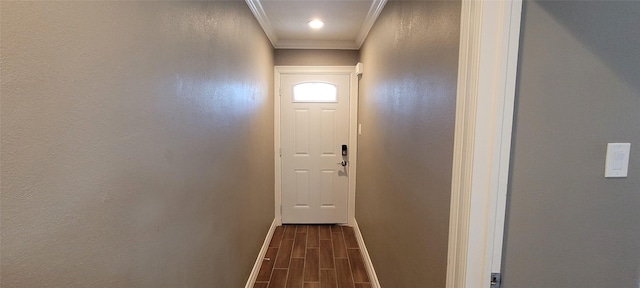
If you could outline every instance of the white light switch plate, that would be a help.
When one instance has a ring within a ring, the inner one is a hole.
[[[607,148],[605,168],[605,177],[612,178],[627,177],[628,173],[628,167],[630,155],[630,143],[608,143]]]

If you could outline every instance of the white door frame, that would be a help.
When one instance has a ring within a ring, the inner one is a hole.
[[[348,215],[348,223],[339,223],[353,226],[355,222],[355,200],[357,153],[357,116],[358,94],[358,75],[357,77],[355,66],[274,66],[274,146],[275,180],[275,221],[278,226],[282,224],[282,209],[281,205],[282,187],[281,171],[282,167],[280,137],[281,127],[280,123],[281,89],[280,84],[281,76],[287,74],[303,75],[304,74],[330,74],[349,75],[349,138],[348,142],[349,150],[349,163],[348,168],[349,178],[348,205],[347,203]]]
[[[507,188],[513,119],[522,0],[462,0],[461,32],[453,166],[447,276],[446,288],[484,288],[489,287],[491,273],[499,273],[501,264]]]

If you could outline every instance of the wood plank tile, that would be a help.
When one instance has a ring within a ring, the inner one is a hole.
[[[320,283],[318,282],[313,282],[315,283],[309,282],[305,282],[303,286],[303,288],[320,288]]]
[[[303,271],[304,267],[305,259],[297,258],[292,258],[287,279],[287,283],[286,288],[301,288],[303,284]]]
[[[343,231],[344,239],[346,244],[346,248],[359,248],[357,240],[355,234],[354,230],[352,227],[344,226],[342,227]]]
[[[288,268],[289,266],[289,261],[291,257],[291,254],[293,246],[294,240],[290,239],[287,239],[282,241],[281,247],[279,249],[278,254],[276,259],[275,268]]]
[[[336,274],[335,270],[331,269],[332,270],[322,270],[320,271],[321,277],[321,288],[337,288]]]
[[[297,225],[296,233],[307,233],[307,229],[308,225]]]
[[[347,253],[344,241],[343,234],[341,233],[332,233],[333,239],[334,256],[336,259],[343,258],[348,258]]]
[[[307,238],[307,247],[310,248],[314,248],[319,247],[319,227],[316,225],[312,225],[308,227]]]
[[[283,238],[284,228],[283,226],[277,226],[272,237],[269,247],[279,247],[282,239]]]
[[[272,275],[268,288],[285,288],[286,281],[288,269],[274,269]]]
[[[308,248],[305,260],[304,282],[316,282],[320,281],[319,270],[319,248]]]
[[[322,225],[320,226],[319,227],[319,239],[322,240],[326,240],[331,239],[331,233],[330,226],[328,225]]]
[[[258,282],[254,283],[254,284],[253,288],[268,288],[268,282]]]
[[[371,288],[371,287],[370,283],[355,283],[355,288]]]
[[[303,258],[305,257],[306,247],[306,233],[296,233],[295,240],[293,248],[292,257],[297,258]]]
[[[329,226],[331,227],[331,232],[334,233],[342,233],[342,229],[341,226],[337,225],[333,225]]]
[[[334,268],[334,261],[333,252],[332,241],[330,240],[320,240],[320,268]]]
[[[271,276],[271,273],[277,256],[278,248],[275,248],[271,247],[273,248],[268,248],[267,252],[265,256],[265,259],[263,259],[256,281],[263,281],[268,282]]]
[[[283,239],[294,239],[295,237],[296,225],[285,225],[285,230],[284,234]]]
[[[348,259],[335,259],[336,265],[336,277],[339,288],[353,288],[354,285],[350,268]]]
[[[369,280],[361,253],[359,249],[348,249],[348,253],[350,266],[352,273],[354,282],[369,282]]]

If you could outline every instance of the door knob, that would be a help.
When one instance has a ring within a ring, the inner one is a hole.
[[[337,164],[342,166],[344,167],[348,165],[348,161],[340,161],[342,162],[338,162]]]

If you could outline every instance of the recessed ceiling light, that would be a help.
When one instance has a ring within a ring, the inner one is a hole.
[[[312,20],[308,22],[309,27],[313,28],[314,29],[318,29],[323,27],[324,25],[324,23],[320,20]]]

